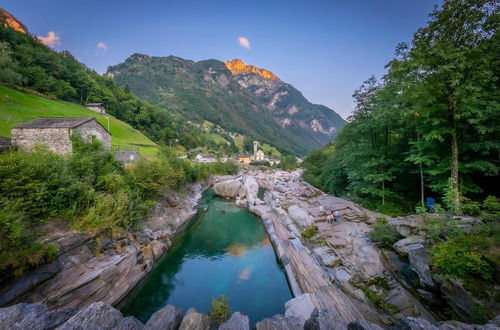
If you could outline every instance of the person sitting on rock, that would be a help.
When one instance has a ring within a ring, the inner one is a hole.
[[[334,221],[336,222],[340,220],[340,213],[337,209],[334,214]]]

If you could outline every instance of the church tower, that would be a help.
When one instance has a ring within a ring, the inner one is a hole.
[[[253,146],[254,152],[253,155],[255,160],[257,156],[257,151],[259,150],[260,144],[258,141],[253,141]]]

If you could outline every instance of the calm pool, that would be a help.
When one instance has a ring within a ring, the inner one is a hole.
[[[192,306],[200,312],[209,312],[211,300],[223,294],[229,297],[229,304],[232,312],[239,311],[248,314],[251,325],[264,318],[271,317],[276,314],[284,314],[284,303],[292,297],[285,275],[277,260],[267,234],[259,219],[245,209],[237,207],[234,203],[216,197],[208,190],[200,204],[205,204],[209,209],[199,211],[184,230],[177,236],[172,247],[143,282],[130,293],[121,305],[121,311],[126,315],[134,315],[143,322],[147,321],[152,314],[166,305],[171,304],[186,310]]]

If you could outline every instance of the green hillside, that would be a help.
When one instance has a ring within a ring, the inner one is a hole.
[[[144,154],[156,154],[158,149],[157,145],[140,132],[136,130],[129,125],[117,119],[110,115],[104,115],[96,113],[77,104],[49,100],[45,98],[20,92],[0,85],[0,136],[5,137],[10,137],[10,128],[24,122],[32,120],[41,117],[95,117],[104,127],[108,127],[107,117],[109,117],[109,127],[112,137],[112,143],[113,147],[134,147],[139,148],[140,152]]]

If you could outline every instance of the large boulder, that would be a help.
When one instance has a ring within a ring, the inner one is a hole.
[[[289,317],[278,314],[271,318],[267,318],[259,322],[255,325],[256,330],[302,330],[303,328],[301,321],[294,317]]]
[[[428,321],[422,318],[407,317],[402,320],[401,320],[399,324],[392,328],[392,330],[439,330],[439,329]]]
[[[401,255],[403,256],[407,256],[410,251],[424,248],[426,241],[422,236],[414,235],[413,235],[398,241],[397,242],[393,244],[393,248]]]
[[[430,255],[427,253],[425,248],[418,249],[409,251],[408,255],[410,264],[412,268],[417,274],[419,276],[420,282],[423,287],[427,287],[435,291],[438,287],[432,276],[429,265]]]
[[[182,321],[180,325],[179,330],[210,330],[211,320],[210,316],[206,314],[198,313],[194,308],[190,308],[187,312]]]
[[[123,318],[122,314],[111,306],[103,302],[94,302],[86,308],[78,312],[65,323],[58,328],[58,330],[77,330],[92,329],[99,330],[112,329],[116,328]]]
[[[474,326],[464,323],[457,321],[449,320],[451,321],[447,321],[438,323],[438,328],[441,330],[475,330]]]
[[[77,313],[77,309],[73,307],[69,307],[59,310],[49,311],[45,305],[38,303],[30,304],[22,303],[0,309],[0,329],[25,330],[23,329],[38,330],[53,329],[65,322]]]
[[[248,205],[254,205],[257,199],[258,189],[259,187],[254,177],[246,175],[244,179],[244,185],[246,193],[246,197]]]
[[[307,293],[296,297],[290,300],[285,303],[285,316],[289,317],[293,317],[299,320],[303,324],[309,319],[311,315],[315,308],[312,299],[311,294]]]
[[[383,330],[383,328],[382,328],[376,324],[370,322],[365,320],[360,320],[352,322],[348,325],[348,330]]]
[[[291,205],[288,209],[288,213],[291,219],[301,227],[305,227],[313,225],[313,217],[297,205]]]
[[[182,310],[175,307],[176,306],[168,305],[153,314],[146,324],[144,328],[146,330],[174,330],[178,329],[183,318],[183,314]]]
[[[116,329],[123,330],[141,330],[144,328],[144,324],[142,324],[139,320],[132,316],[128,316],[128,317],[123,318],[117,326]]]
[[[401,236],[406,237],[417,234],[420,230],[422,228],[425,226],[425,222],[421,215],[413,215],[407,216],[402,217],[390,218],[387,223],[395,227],[397,233]]]
[[[315,308],[309,319],[305,322],[304,326],[304,330],[347,330],[347,325],[342,319],[338,313],[333,310],[329,310],[325,309],[323,310],[319,310]]]
[[[236,198],[242,187],[242,184],[240,180],[232,179],[234,180],[230,180],[222,182],[217,183],[213,185],[213,190],[218,196],[232,198]]]
[[[218,329],[221,330],[248,330],[250,329],[249,324],[249,320],[248,316],[243,314],[239,312],[235,312],[227,322],[222,323]]]
[[[477,311],[476,306],[481,304],[481,302],[471,295],[468,291],[464,289],[462,284],[459,280],[455,279],[449,279],[440,284],[440,289],[443,296],[449,304],[455,313],[459,315],[462,319],[468,319],[472,317]]]

